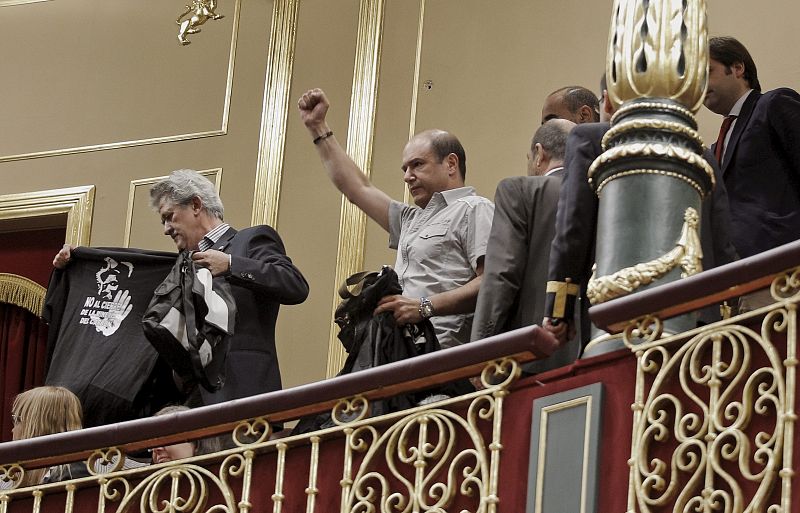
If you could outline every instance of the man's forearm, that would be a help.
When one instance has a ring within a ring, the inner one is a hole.
[[[315,146],[325,169],[332,183],[352,202],[357,204],[357,193],[359,189],[371,185],[366,177],[342,147],[334,135],[318,141]],[[321,130],[325,133],[329,131],[326,124]]]
[[[452,290],[434,295],[429,298],[433,306],[435,316],[451,315],[467,313],[473,313],[475,309],[478,294],[483,275],[481,274],[462,286]]]
[[[385,229],[389,231],[388,207],[391,200],[388,196],[374,186],[342,147],[333,134],[317,141],[315,145],[326,173],[333,184],[350,202],[354,204]],[[326,134],[330,131],[326,124],[314,129],[308,128],[312,135],[319,132]]]

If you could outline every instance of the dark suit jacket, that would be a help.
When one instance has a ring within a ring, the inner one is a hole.
[[[471,339],[473,341],[525,326],[540,323],[543,317],[549,254],[555,227],[555,219],[563,170],[546,177],[531,177],[525,176],[506,178],[498,184],[495,195],[495,211],[484,263],[484,271],[477,301]],[[577,358],[580,348],[575,344],[568,344],[543,361],[526,365],[524,369],[529,372],[539,372],[569,364]]]
[[[232,255],[230,272],[227,276],[215,278],[228,280],[238,311],[235,328],[226,365],[226,382],[222,389],[214,394],[201,389],[202,404],[211,404],[281,389],[281,380],[275,345],[275,326],[280,304],[297,304],[303,302],[308,294],[308,283],[286,254],[281,238],[272,227],[262,225],[241,230],[229,229],[212,248]]]
[[[790,89],[782,88],[762,94],[753,90],[745,101],[732,131],[721,167],[728,193],[731,211],[731,229],[733,243],[741,257],[747,257],[787,243],[800,238],[800,94]]]
[[[582,310],[581,315],[581,332],[584,343],[588,342],[589,332],[588,308],[589,303],[585,293],[594,260],[598,199],[588,182],[588,170],[591,164],[602,152],[601,140],[610,127],[608,123],[579,124],[571,132],[568,138],[565,160],[566,175],[561,189],[556,220],[556,229],[550,255],[548,280],[564,282],[569,277],[572,282],[580,285]],[[703,202],[701,217],[701,239],[704,269],[712,268],[732,261],[737,257],[730,241],[729,226],[728,198],[719,169],[711,152],[706,150],[704,157],[714,168],[717,184],[709,198]],[[553,298],[548,294],[545,316],[552,316]]]

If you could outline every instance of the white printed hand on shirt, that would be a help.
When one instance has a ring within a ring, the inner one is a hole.
[[[110,336],[117,331],[124,319],[128,316],[132,309],[131,300],[128,290],[118,291],[107,312],[103,312],[104,316],[98,315],[98,313],[90,314],[92,321],[95,326],[96,330],[106,336]]]

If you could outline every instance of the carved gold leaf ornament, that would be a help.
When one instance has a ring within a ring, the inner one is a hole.
[[[653,260],[622,269],[612,274],[598,278],[593,275],[587,287],[587,296],[592,304],[598,304],[631,293],[640,287],[651,283],[661,278],[679,265],[682,269],[681,277],[686,277],[702,271],[702,250],[699,235],[699,216],[695,208],[689,207],[684,214],[684,223],[679,240],[673,250]]]
[[[613,5],[606,72],[609,98],[616,109],[627,101],[642,98],[667,98],[686,106],[694,113],[702,106],[707,80],[708,42],[706,23],[706,4],[704,0],[687,1],[681,0],[648,1],[615,0]]]
[[[634,157],[639,158],[644,157],[648,158],[675,159],[691,167],[702,171],[709,179],[713,188],[716,183],[713,168],[703,157],[694,152],[675,145],[650,142],[633,142],[611,148],[603,153],[594,160],[589,169],[588,174],[589,183],[593,184],[596,180],[595,176],[601,167],[626,159]],[[658,173],[687,181],[700,193],[701,197],[705,196],[704,189],[701,185],[687,175],[663,170],[652,170],[652,173]],[[626,172],[616,173],[612,176],[604,179],[596,188],[598,195],[606,184],[612,180],[632,174],[636,174],[637,170],[631,170]]]
[[[609,142],[613,139],[625,134],[632,134],[642,130],[654,130],[662,132],[668,131],[668,132],[681,135],[691,140],[700,148],[704,147],[704,143],[700,135],[696,130],[678,122],[656,119],[635,119],[633,120],[627,120],[613,125],[603,137],[601,144],[604,150],[608,149]]]

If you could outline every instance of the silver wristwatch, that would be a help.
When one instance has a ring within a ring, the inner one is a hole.
[[[434,311],[432,303],[429,299],[425,297],[420,297],[419,313],[423,319],[428,319],[434,315]]]

